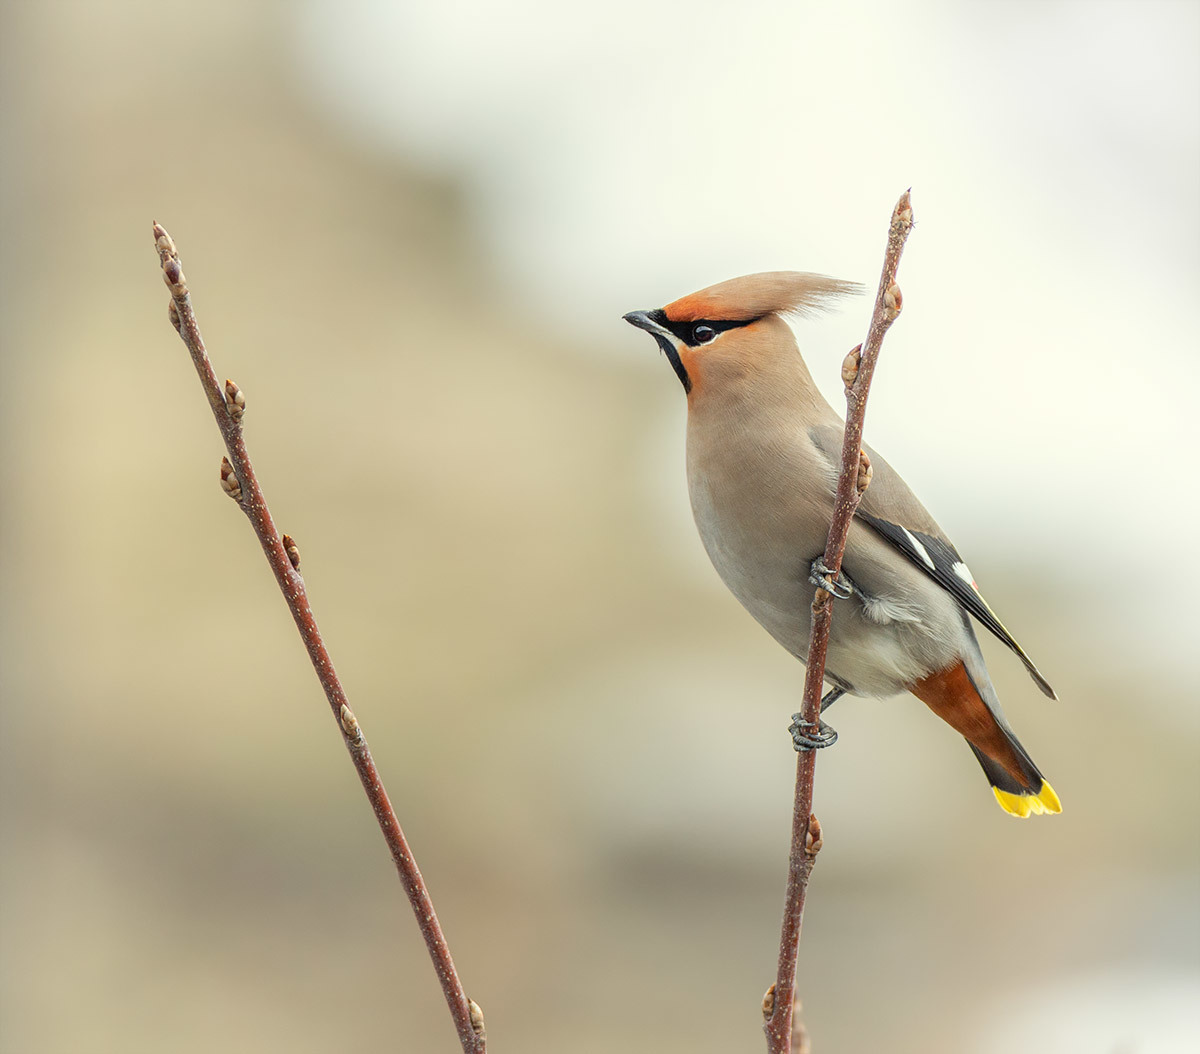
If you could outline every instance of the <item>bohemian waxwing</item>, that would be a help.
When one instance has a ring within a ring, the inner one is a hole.
[[[628,313],[624,319],[653,335],[687,392],[687,474],[693,515],[709,557],[728,588],[763,627],[802,663],[807,657],[814,583],[819,581],[841,462],[843,422],[816,388],[783,315],[817,312],[859,287],[832,278],[801,272],[769,272],[741,277],[704,289],[653,311]],[[984,600],[957,550],[896,472],[868,446],[873,475],[849,532],[830,636],[825,677],[834,687],[822,702],[822,709],[843,693],[882,697],[909,690],[968,740],[1004,810],[1016,816],[1061,812],[1059,799],[1015,737],[1002,712],[970,620],[971,615],[1017,654],[1040,689],[1053,699],[1053,690]],[[831,735],[812,736],[794,725],[797,750],[826,744]]]

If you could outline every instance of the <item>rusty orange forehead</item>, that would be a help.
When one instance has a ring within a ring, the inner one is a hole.
[[[683,297],[665,306],[662,310],[671,322],[689,322],[702,319],[713,320],[741,321],[759,318],[772,313],[808,314],[828,308],[838,298],[860,292],[862,288],[856,284],[813,273],[780,271],[752,274],[723,282]]]

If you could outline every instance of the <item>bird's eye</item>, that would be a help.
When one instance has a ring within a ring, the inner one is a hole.
[[[710,326],[704,324],[695,326],[692,332],[692,336],[694,344],[705,344],[709,343],[715,339],[717,335],[716,331]]]

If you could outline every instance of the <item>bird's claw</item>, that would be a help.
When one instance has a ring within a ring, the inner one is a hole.
[[[825,563],[822,556],[818,556],[811,562],[809,580],[813,585],[828,592],[837,599],[847,599],[854,594],[854,586],[843,572],[839,571],[836,578]]]
[[[816,724],[804,721],[801,714],[797,713],[793,717],[792,723],[789,727],[793,740],[794,747],[797,752],[824,748],[832,745],[838,740],[838,733],[823,720],[819,720]]]

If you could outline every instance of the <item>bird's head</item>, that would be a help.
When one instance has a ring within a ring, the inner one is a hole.
[[[710,378],[718,378],[730,371],[740,375],[766,367],[781,354],[796,355],[794,338],[781,316],[788,314],[806,316],[828,308],[839,298],[862,291],[857,284],[806,272],[764,272],[732,279],[690,294],[656,310],[631,312],[623,316],[627,322],[650,333],[667,357],[689,396]]]

